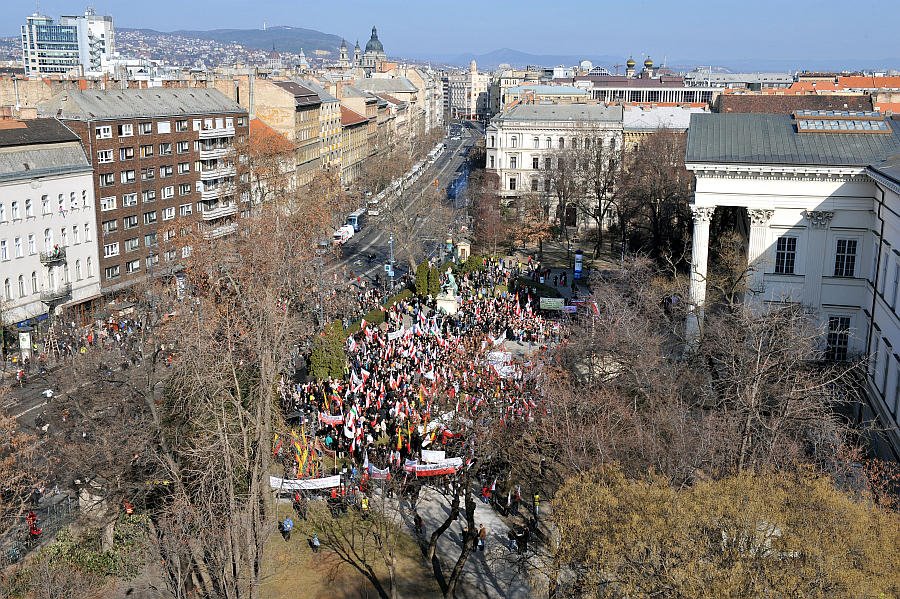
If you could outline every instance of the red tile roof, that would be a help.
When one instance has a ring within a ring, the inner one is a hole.
[[[285,137],[260,120],[255,118],[250,120],[249,132],[251,141],[255,143],[263,143],[267,145],[274,151],[289,151],[294,147],[290,140]]]
[[[351,126],[368,122],[368,118],[342,105],[341,108],[341,122],[342,126]]]

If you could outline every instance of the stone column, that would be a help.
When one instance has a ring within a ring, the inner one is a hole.
[[[818,309],[821,303],[821,289],[823,272],[826,267],[825,261],[829,253],[826,246],[828,227],[834,215],[833,211],[805,211],[804,216],[808,222],[808,237],[806,248],[804,278],[802,297],[804,305]]]
[[[702,322],[706,291],[706,282],[710,223],[716,207],[703,207],[691,206],[693,218],[692,257],[690,284],[690,311],[686,325],[686,335],[689,340],[694,341],[699,338]]]
[[[769,261],[767,255],[767,237],[768,223],[774,213],[774,210],[764,209],[749,209],[748,213],[750,220],[750,229],[748,253],[748,266],[750,270],[747,283],[748,288],[746,301],[761,301],[764,290],[764,274]]]

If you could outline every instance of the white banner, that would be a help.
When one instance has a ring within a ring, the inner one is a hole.
[[[279,477],[270,476],[270,485],[273,490],[314,490],[331,488],[340,486],[341,480],[340,474],[332,476],[318,479],[283,479]]]
[[[446,452],[442,450],[424,450],[423,448],[422,452],[422,461],[428,463],[437,463],[442,461],[446,459]]]
[[[397,331],[387,333],[387,340],[392,341],[400,338],[404,336],[405,330],[406,329],[402,328]]]

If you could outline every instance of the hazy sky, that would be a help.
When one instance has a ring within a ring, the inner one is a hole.
[[[606,0],[99,0],[40,0],[41,11],[52,16],[82,11],[91,2],[99,14],[112,14],[118,27],[148,27],[166,31],[184,29],[249,28],[283,24],[320,30],[364,43],[374,23],[389,55],[412,56],[481,53],[505,47],[533,53],[639,56],[645,53],[670,60],[737,59],[877,59],[900,56],[900,36],[896,27],[900,19],[900,0],[659,0],[612,1]],[[1,0],[0,34],[15,34],[24,17],[35,10],[35,0]]]

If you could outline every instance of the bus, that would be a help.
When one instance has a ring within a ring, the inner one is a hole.
[[[363,225],[365,221],[367,210],[366,208],[362,208],[352,213],[347,217],[346,224],[353,227],[354,232],[359,232]]]

